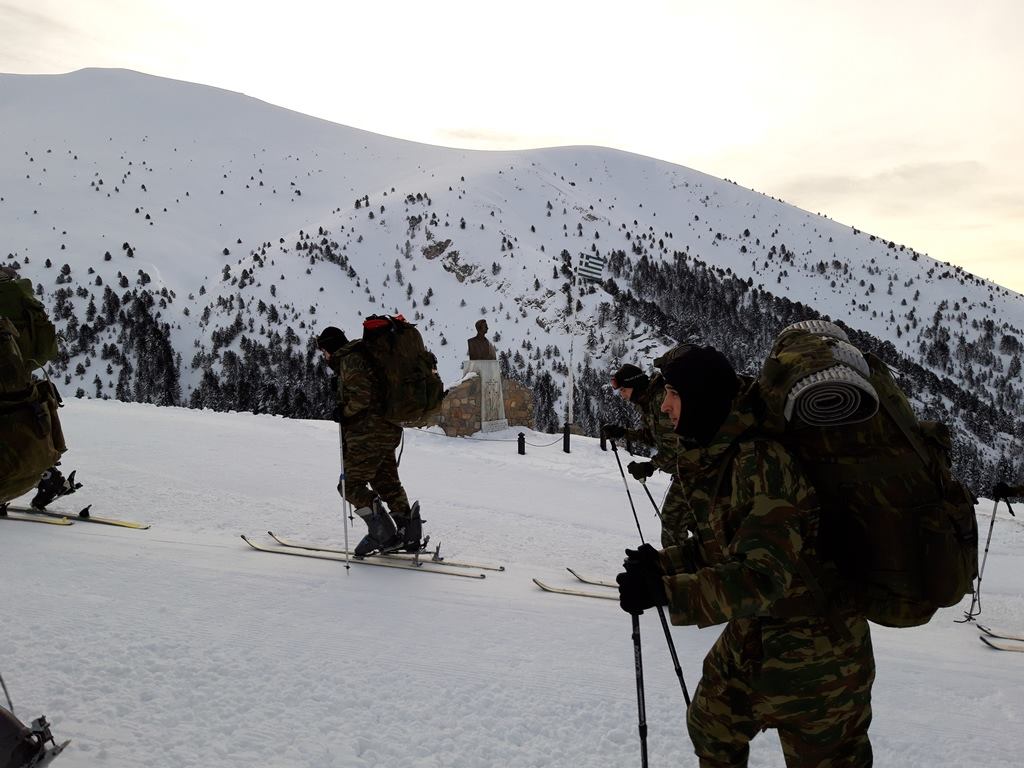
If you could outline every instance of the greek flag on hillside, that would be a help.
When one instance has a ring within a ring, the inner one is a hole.
[[[576,273],[581,281],[601,281],[603,276],[603,271],[606,264],[607,258],[596,254],[584,254]]]

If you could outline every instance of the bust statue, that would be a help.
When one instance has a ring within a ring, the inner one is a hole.
[[[470,360],[496,360],[496,349],[486,336],[488,330],[488,326],[486,320],[480,318],[475,325],[478,334],[468,340],[468,356]]]

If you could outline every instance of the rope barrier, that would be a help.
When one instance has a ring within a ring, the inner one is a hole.
[[[447,439],[459,439],[486,442],[517,442],[518,438],[509,439],[499,438],[480,438],[468,436],[459,436],[451,437],[445,434],[440,434],[433,432],[418,430],[418,434],[424,434]],[[527,441],[526,444],[535,447],[542,448],[551,446],[562,442],[563,438],[560,436],[550,443],[542,444],[537,444]]]

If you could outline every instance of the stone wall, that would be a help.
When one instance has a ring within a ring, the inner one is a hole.
[[[535,424],[535,408],[533,394],[531,390],[515,381],[502,378],[503,395],[506,418],[510,426],[523,426],[533,429]]]
[[[448,436],[468,436],[481,430],[481,385],[479,376],[474,375],[450,390],[442,405],[437,422]],[[534,405],[532,391],[513,381],[502,378],[502,387],[506,419],[510,426],[525,426],[532,429],[534,424]]]

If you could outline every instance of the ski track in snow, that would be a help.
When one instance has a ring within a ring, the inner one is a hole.
[[[0,522],[0,581],[5,584],[3,674],[22,719],[46,712],[59,739],[72,738],[61,766],[413,766],[623,766],[640,761],[630,622],[614,603],[541,593],[529,578],[576,586],[564,566],[609,579],[638,535],[614,456],[589,439],[575,438],[569,456],[557,444],[516,455],[515,430],[466,441],[408,429],[400,473],[411,497],[420,499],[429,531],[449,557],[503,563],[509,569],[480,581],[425,575],[258,553],[237,539],[240,532],[262,541],[268,529],[297,540],[343,543],[342,513],[337,494],[337,427],[332,423],[75,400],[62,412],[71,450],[63,466],[78,470],[85,488],[53,507],[73,511],[92,501],[96,513],[154,523],[148,532],[79,524],[66,528]],[[878,663],[872,735],[878,765],[943,766],[1019,764],[1019,729],[1024,717],[1024,665],[1019,655],[991,651],[978,642],[975,628],[954,623],[970,600],[917,630],[872,629]],[[659,622],[654,614],[641,619],[651,765],[696,766],[685,731],[682,699]],[[984,578],[982,620],[998,628],[1024,629],[1024,595],[1020,586],[1024,526],[1000,513]],[[679,627],[672,631],[691,695],[699,678],[700,660],[719,632]],[[782,766],[777,738],[770,732],[753,741],[751,766]],[[642,487],[629,483],[647,539],[657,541],[657,523]],[[991,501],[978,507],[981,536],[987,535]],[[659,502],[665,487],[660,475],[650,485]],[[359,522],[349,531],[351,544],[363,533]]]

